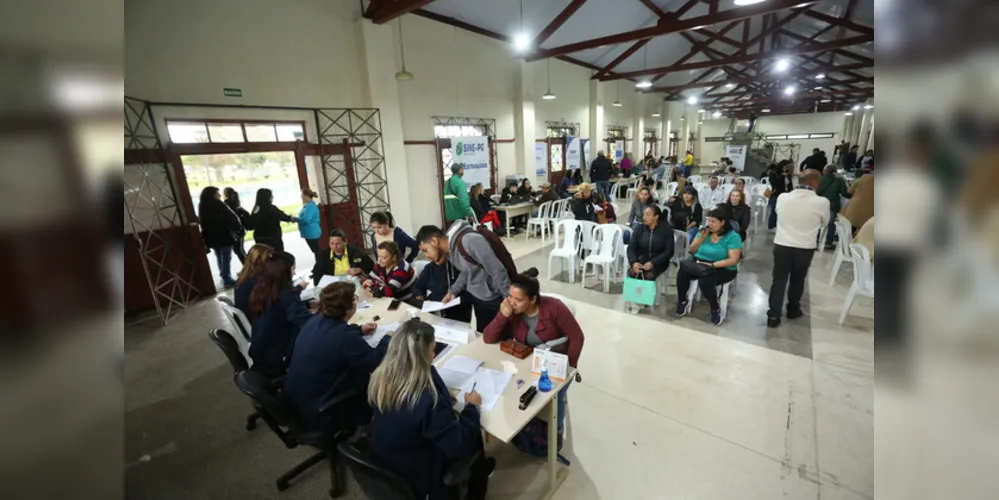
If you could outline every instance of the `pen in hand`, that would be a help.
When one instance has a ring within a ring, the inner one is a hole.
[[[475,382],[473,382],[473,386],[470,392],[475,392],[476,387],[477,385],[477,381]]]

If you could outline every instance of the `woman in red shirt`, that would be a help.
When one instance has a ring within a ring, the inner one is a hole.
[[[401,300],[408,300],[412,294],[412,287],[416,280],[416,276],[413,267],[403,259],[398,245],[391,240],[377,245],[377,261],[368,278],[363,283],[363,287],[375,297],[389,297]]]

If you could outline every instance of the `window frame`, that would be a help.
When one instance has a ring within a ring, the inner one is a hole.
[[[308,134],[305,120],[259,120],[235,119],[167,118],[165,122],[170,143],[180,145],[213,144],[272,144],[276,143],[293,144],[299,142],[308,143]],[[208,138],[208,142],[175,142],[170,130],[170,125],[202,125]],[[213,141],[210,129],[210,125],[238,125],[241,129],[243,141]],[[275,141],[253,141],[249,140],[246,127],[251,126],[269,125],[273,126]],[[293,140],[281,140],[278,131],[278,125],[297,125],[301,127],[302,138]]]

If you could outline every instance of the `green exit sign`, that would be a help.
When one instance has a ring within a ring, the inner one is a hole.
[[[238,88],[224,88],[223,91],[224,96],[229,97],[242,97],[242,90]]]

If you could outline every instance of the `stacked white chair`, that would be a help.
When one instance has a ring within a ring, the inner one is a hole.
[[[738,178],[743,180],[747,189],[754,185],[758,183],[758,179],[756,177],[750,176],[741,176]]]
[[[551,280],[553,276],[552,271],[552,266],[553,260],[557,258],[566,260],[569,273],[569,282],[574,283],[576,268],[576,261],[578,258],[582,243],[582,237],[579,233],[584,230],[582,221],[570,220],[562,220],[557,223],[554,232],[553,238],[555,243],[555,247],[549,254],[549,266],[548,279]]]
[[[841,267],[843,263],[853,263],[853,259],[851,255],[850,246],[852,243],[852,229],[849,220],[838,214],[835,226],[839,240],[836,246],[834,259],[832,262],[832,271],[829,284],[830,287],[834,286]],[[824,243],[824,240],[819,243]]]
[[[585,288],[586,273],[589,266],[593,266],[595,275],[597,266],[601,266],[603,271],[603,288],[605,293],[609,292],[610,281],[614,273],[614,268],[617,261],[623,232],[621,226],[610,224],[598,225],[594,233],[594,251],[583,260],[583,274],[581,282],[583,288]]]
[[[227,296],[216,296],[217,301],[221,306],[232,327],[234,333],[233,337],[237,343],[240,352],[246,360],[249,366],[252,366],[253,362],[248,353],[252,334],[252,325],[244,313],[234,306],[233,302]]]
[[[674,229],[674,255],[672,260],[678,264],[689,257],[689,234],[684,231]]]
[[[414,276],[418,278],[421,273],[425,267],[430,263],[426,260],[414,260],[411,265],[414,271]]]
[[[839,325],[843,324],[855,300],[858,295],[874,298],[874,278],[873,265],[870,259],[870,255],[866,247],[858,244],[852,244],[849,246],[854,267],[854,275],[853,282],[850,289],[847,294],[842,313],[839,319]]]
[[[628,260],[628,251],[627,253],[628,246],[624,242],[624,235],[628,234],[630,243],[630,238],[633,234],[633,228],[622,223],[623,224],[618,224],[622,231],[618,254],[618,259],[621,264],[621,276],[627,276]]]
[[[534,232],[531,228],[537,228],[541,234],[542,241],[545,242],[550,228],[551,212],[555,201],[550,201],[548,202],[542,203],[538,209],[538,216],[536,217],[529,218],[527,225],[527,239],[530,239],[532,233]]]
[[[763,195],[769,187],[764,184],[756,184],[750,190],[750,196],[751,200],[747,201],[751,204],[753,219],[753,232],[757,231],[759,226],[759,220],[761,216],[766,219],[768,204],[769,200]]]

